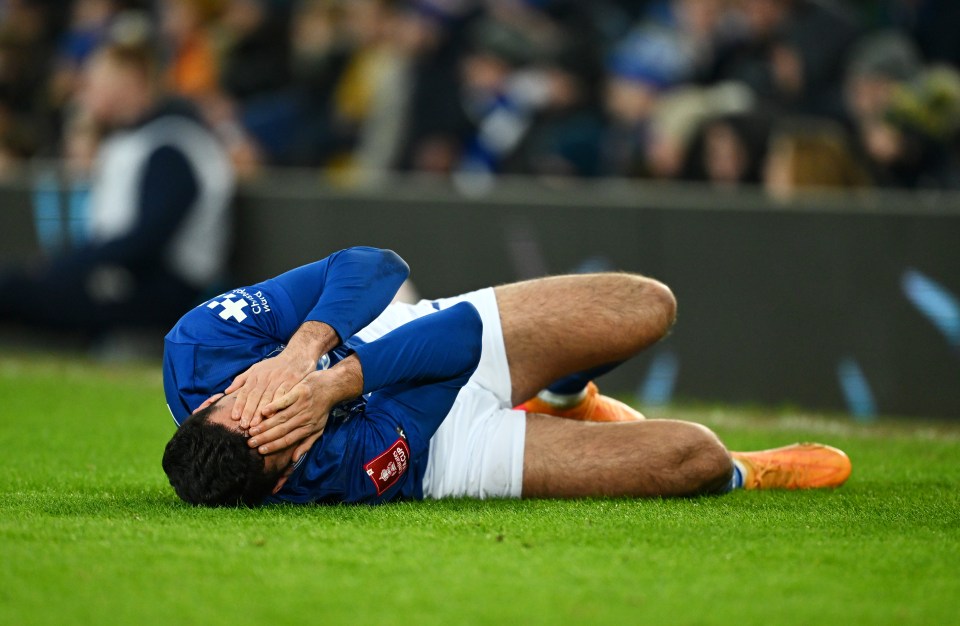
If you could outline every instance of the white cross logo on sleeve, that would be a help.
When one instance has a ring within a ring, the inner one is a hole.
[[[212,309],[222,305],[223,309],[218,315],[225,320],[232,318],[239,322],[244,320],[249,316],[242,310],[250,304],[244,299],[234,302],[232,294],[228,294],[221,303],[215,300],[208,303],[207,308]]]

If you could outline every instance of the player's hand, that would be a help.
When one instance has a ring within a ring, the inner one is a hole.
[[[330,409],[340,402],[360,396],[363,390],[363,374],[361,365],[356,355],[352,355],[331,369],[312,372],[286,394],[264,407],[263,413],[266,419],[260,424],[250,428],[248,445],[256,447],[261,454],[268,454],[296,444],[292,460],[298,461],[320,437],[325,427]]]
[[[208,407],[221,398],[226,394],[223,393],[218,393],[211,396],[207,399],[202,402],[198,407],[193,410],[191,414],[195,414],[200,411]]]
[[[244,430],[261,422],[264,407],[275,399],[283,396],[292,389],[309,373],[316,370],[316,360],[308,356],[292,351],[285,350],[278,355],[255,364],[234,379],[230,386],[226,389],[226,393],[237,392],[232,414],[234,420],[240,419],[240,428]]]
[[[339,338],[334,329],[323,322],[308,321],[303,323],[290,339],[285,349],[277,356],[255,364],[235,379],[226,390],[226,393],[238,392],[231,417],[240,420],[240,426],[243,430],[260,423],[265,405],[283,396],[311,372],[316,371],[317,359],[339,343]]]
[[[264,407],[263,412],[264,420],[259,424],[252,426],[249,432],[252,436],[248,441],[249,447],[256,447],[260,453],[265,455],[298,444],[293,457],[295,463],[306,452],[321,435],[325,427],[330,410],[337,402],[328,391],[325,381],[330,377],[328,372],[316,371],[305,378],[286,393]]]

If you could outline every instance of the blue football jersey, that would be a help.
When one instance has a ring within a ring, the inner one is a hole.
[[[255,363],[279,354],[302,322],[313,320],[329,324],[343,341],[340,346],[323,357],[318,367],[330,367],[353,352],[357,354],[364,373],[364,396],[332,409],[323,435],[304,456],[279,493],[271,501],[308,502],[380,502],[397,498],[421,498],[430,440],[479,362],[482,322],[473,306],[463,303],[409,323],[367,344],[353,336],[383,311],[409,273],[406,265],[395,253],[371,248],[351,248],[261,283],[227,292],[189,311],[166,336],[163,371],[165,393],[170,411],[179,426],[207,397],[225,389],[235,377]]]
[[[232,290],[189,311],[165,337],[163,373],[165,394],[170,411],[179,426],[207,397],[227,388],[234,378],[255,363],[279,353],[296,330],[304,321],[319,321],[329,324],[345,343],[383,311],[408,275],[407,263],[391,251],[359,247],[340,251],[322,260],[298,268],[256,285]],[[343,347],[330,354],[331,359],[341,356],[347,351]]]

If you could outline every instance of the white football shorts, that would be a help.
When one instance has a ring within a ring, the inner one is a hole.
[[[476,498],[517,498],[521,496],[526,422],[525,412],[513,410],[511,400],[511,382],[498,307],[493,288],[487,288],[459,296],[435,300],[422,300],[415,304],[393,303],[369,325],[356,335],[367,343],[408,322],[464,301],[471,303],[477,310],[483,322],[482,350],[479,364],[474,374],[460,392],[449,413],[431,440],[427,467],[423,482],[425,498],[471,497]]]

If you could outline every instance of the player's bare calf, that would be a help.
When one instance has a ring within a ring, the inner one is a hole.
[[[652,420],[629,423],[607,424],[565,420],[546,415],[528,414],[524,458],[523,497],[554,498],[613,496],[684,496],[723,492],[728,489],[733,468],[730,456],[721,442],[710,430],[697,424],[670,420]]]

